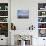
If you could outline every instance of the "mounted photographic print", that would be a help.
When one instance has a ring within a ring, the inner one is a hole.
[[[17,17],[20,19],[28,19],[29,17],[29,10],[17,10]]]

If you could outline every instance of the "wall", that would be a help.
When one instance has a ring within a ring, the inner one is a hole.
[[[16,25],[16,28],[18,29],[16,30],[17,31],[17,30],[27,30],[29,28],[29,26],[31,26],[33,24],[35,26],[35,29],[34,32],[36,32],[35,34],[33,33],[34,35],[33,36],[35,37],[32,39],[33,40],[33,46],[41,46],[38,44],[39,43],[43,44],[43,39],[42,38],[38,38],[38,30],[37,30],[37,27],[38,27],[38,18],[37,17],[38,17],[38,3],[45,3],[46,2],[46,0],[11,0],[11,22],[14,23],[14,25]],[[19,19],[17,18],[17,14],[16,14],[18,9],[29,9],[29,11],[30,13],[29,13],[29,19]],[[37,36],[36,38],[35,36]],[[18,31],[19,32],[19,31]],[[41,39],[42,39],[42,40]],[[41,40],[41,41],[40,41]]]
[[[30,28],[28,27],[32,25],[33,24],[37,29],[37,24],[38,20],[37,22],[38,9],[38,3],[42,2],[40,3],[44,2],[44,4],[46,0],[11,0],[11,22],[15,24],[13,25],[16,25],[17,30],[27,30],[25,29]],[[17,16],[17,10],[19,9],[29,9],[29,19],[18,19]]]
[[[16,26],[17,30],[27,30],[25,29],[29,28],[29,26],[33,25],[31,24],[35,25],[36,22],[37,24],[37,2],[28,0],[12,0],[11,3],[11,14],[12,18],[11,16],[11,22],[13,22]],[[19,19],[17,18],[17,14],[16,14],[18,9],[29,9],[29,19]],[[33,3],[32,4],[32,2],[33,2]],[[35,5],[32,5],[33,4]],[[36,19],[35,20],[35,18],[36,18]]]

